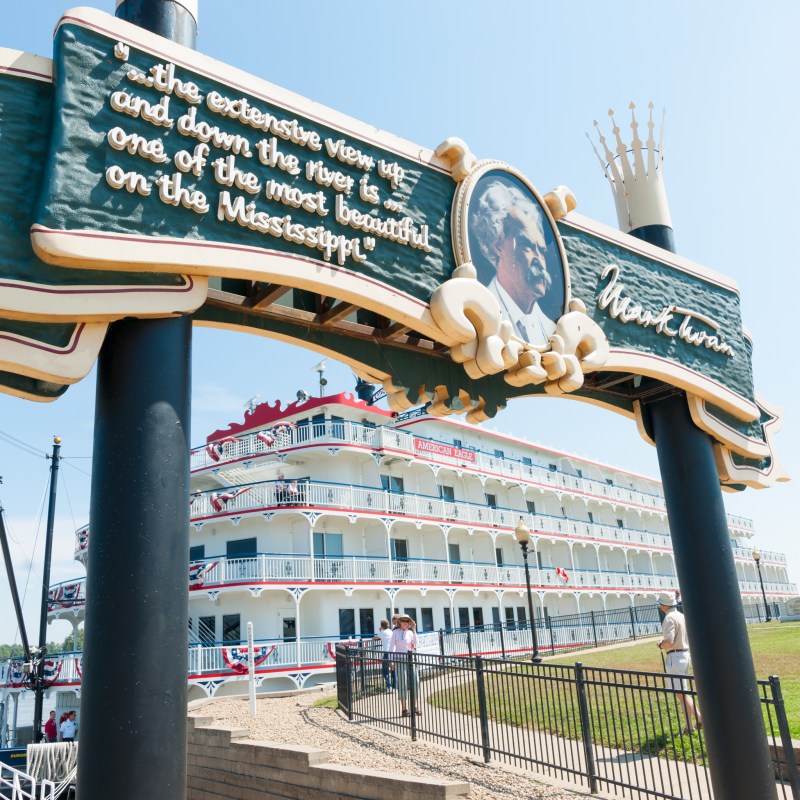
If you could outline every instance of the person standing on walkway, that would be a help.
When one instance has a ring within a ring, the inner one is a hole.
[[[675,596],[670,593],[661,593],[658,601],[660,610],[665,614],[662,624],[662,638],[658,645],[666,653],[665,672],[671,675],[688,675],[691,663],[684,615],[678,610]],[[702,718],[694,703],[690,694],[684,690],[685,679],[669,677],[670,688],[679,692],[686,720],[686,733],[692,733],[692,717],[696,721],[697,729],[702,728]]]
[[[57,736],[58,734],[56,720],[56,714],[55,710],[51,710],[49,714],[49,718],[44,725],[44,730],[45,738],[48,743],[53,743],[57,742]]]
[[[397,689],[400,695],[402,713],[404,717],[409,715],[407,698],[409,690],[409,667],[406,662],[411,654],[417,649],[417,635],[412,626],[412,619],[406,615],[401,615],[398,620],[399,626],[392,633],[390,644],[390,652],[406,656],[396,660],[396,669],[400,672],[397,676]],[[411,669],[416,699],[415,707],[418,706],[418,678],[416,668],[414,665]],[[421,711],[416,707],[411,712],[421,716]]]
[[[385,691],[388,695],[396,690],[396,674],[394,668],[394,664],[390,661],[390,657],[389,653],[393,631],[390,627],[389,621],[383,618],[380,623],[380,628],[374,638],[381,641],[383,653],[382,654],[382,672],[386,687]]]
[[[77,732],[76,715],[76,711],[70,711],[66,720],[61,725],[60,729],[61,741],[64,742],[74,742]]]

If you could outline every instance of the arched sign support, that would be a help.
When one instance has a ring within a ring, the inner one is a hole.
[[[190,0],[120,0],[119,18],[84,7],[66,13],[54,32],[54,61],[0,48],[0,391],[40,401],[55,399],[99,362],[87,601],[80,773],[82,800],[106,798],[111,785],[118,797],[185,797],[185,756],[173,746],[186,736],[189,378],[191,323],[261,334],[305,346],[348,363],[363,381],[381,383],[393,411],[424,404],[431,415],[464,414],[471,423],[491,418],[513,397],[570,395],[628,416],[658,450],[707,731],[716,794],[731,800],[771,797],[768,760],[720,493],[787,480],[771,446],[781,416],[757,396],[753,382],[753,344],[742,324],[738,286],[726,276],[674,254],[665,195],[648,191],[661,178],[651,110],[645,144],[633,119],[633,146],[624,145],[615,122],[615,156],[601,135],[602,161],[613,184],[622,233],[575,213],[576,199],[564,186],[542,196],[518,170],[497,160],[477,160],[463,141],[451,137],[431,151],[195,52]]]
[[[86,610],[78,781],[82,800],[106,800],[110,793],[121,798],[186,798],[186,768],[187,708],[186,655],[188,648],[188,588],[186,568],[189,556],[189,472],[192,320],[189,315],[162,319],[122,319],[111,324],[98,358],[90,518],[92,545],[88,553]],[[197,26],[186,8],[170,0],[122,0],[116,15],[194,48]]]
[[[684,394],[664,388],[669,393],[645,405],[658,457],[673,548],[703,719],[705,743],[710,763],[728,764],[729,768],[710,770],[715,797],[777,798],[777,791],[765,732],[762,711],[738,583],[731,540],[711,438],[693,423]],[[671,251],[675,249],[671,227],[652,225],[645,230],[634,230],[630,233]]]

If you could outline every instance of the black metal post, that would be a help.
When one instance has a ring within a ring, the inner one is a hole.
[[[536,623],[534,615],[532,596],[528,558],[528,542],[524,541],[520,543],[523,555],[525,575],[526,579],[527,595],[533,650],[531,658],[532,662],[536,663],[540,663],[542,659],[539,654],[538,643],[536,629]]]
[[[648,405],[661,473],[677,571],[682,592],[699,698],[702,706],[705,739],[715,796],[729,800],[769,800],[777,796],[739,589],[732,546],[710,437],[693,424],[684,395],[675,392]]]
[[[127,319],[111,324],[98,361],[86,609],[77,794],[83,800],[105,800],[111,792],[117,800],[184,800],[186,794],[188,600],[189,459],[191,350],[191,317],[148,320]],[[192,0],[122,0],[116,16],[190,48],[196,44],[197,22],[187,7]]]
[[[491,759],[490,737],[488,719],[488,709],[484,676],[483,658],[480,656],[476,656],[475,663],[476,687],[478,698],[480,727],[481,731],[481,741],[484,759],[485,763],[489,763]]]
[[[575,667],[575,679],[580,721],[582,740],[586,765],[586,774],[589,780],[590,792],[595,795],[598,791],[598,785],[596,767],[594,756],[591,725],[585,686],[585,681],[582,662],[576,662]]]
[[[44,560],[42,580],[41,601],[39,626],[38,659],[34,686],[35,690],[33,728],[32,733],[34,742],[38,742],[42,735],[43,700],[44,690],[45,649],[47,642],[47,622],[52,551],[53,532],[55,515],[58,473],[60,458],[61,441],[60,437],[54,437],[53,449],[51,457],[48,514],[47,518]]]
[[[110,791],[117,800],[183,800],[186,796],[189,468],[191,318],[126,321],[112,325],[100,354],[98,365],[87,588],[78,781],[80,800],[107,800]]]
[[[772,618],[770,610],[767,601],[764,587],[763,578],[760,566],[760,558],[755,558],[759,580],[765,611],[766,622],[770,622]]]
[[[777,797],[760,702],[727,521],[711,439],[692,422],[685,396],[676,390],[653,399],[646,407],[658,456],[678,578],[682,593],[693,665],[702,712],[714,796],[731,800],[771,800]],[[650,225],[630,232],[636,237],[675,253],[673,231],[668,225]]]

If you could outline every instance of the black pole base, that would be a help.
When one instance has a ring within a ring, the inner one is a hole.
[[[153,320],[125,320],[112,324],[99,356],[94,444],[78,773],[80,800],[182,800],[186,795],[187,691],[190,371],[191,321],[190,317]]]
[[[778,797],[770,757],[725,510],[710,438],[693,424],[684,395],[675,393],[647,405],[658,455],[695,676],[700,703],[714,795],[725,800],[769,800]]]

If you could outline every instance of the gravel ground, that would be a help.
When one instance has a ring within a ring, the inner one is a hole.
[[[546,798],[550,800],[574,800],[588,797],[588,793],[582,793],[543,783],[518,770],[494,764],[486,765],[476,757],[444,749],[426,742],[416,742],[387,733],[365,724],[350,722],[333,708],[313,707],[314,702],[333,693],[314,692],[279,698],[258,698],[256,718],[250,717],[248,700],[239,698],[213,701],[193,710],[190,715],[212,717],[219,726],[249,729],[251,738],[283,744],[300,744],[324,749],[330,756],[330,763],[374,770],[395,771],[397,760],[401,758],[405,775],[467,781],[472,785],[470,800],[527,800],[531,798]]]

